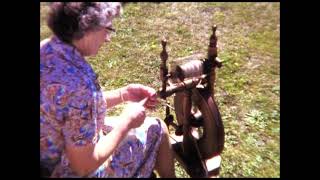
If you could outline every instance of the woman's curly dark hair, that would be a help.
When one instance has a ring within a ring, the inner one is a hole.
[[[47,24],[48,26],[59,39],[67,43],[71,43],[73,39],[76,40],[82,38],[85,34],[87,32],[96,28],[100,26],[106,26],[110,24],[112,19],[120,14],[121,8],[121,3],[113,3],[91,2],[56,2],[51,4],[50,10],[48,15]]]

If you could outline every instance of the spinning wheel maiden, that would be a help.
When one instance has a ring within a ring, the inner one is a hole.
[[[160,75],[162,82],[162,88],[158,91],[158,95],[164,100],[169,96],[174,95],[174,109],[176,116],[177,124],[173,123],[174,117],[170,112],[169,104],[166,107],[166,116],[164,121],[167,125],[175,127],[175,133],[176,137],[183,137],[182,140],[174,142],[172,145],[176,158],[191,177],[205,177],[218,176],[220,168],[220,155],[224,146],[224,129],[219,110],[214,98],[215,69],[221,67],[221,62],[217,56],[217,47],[216,26],[213,26],[208,49],[208,57],[203,59],[193,59],[181,65],[177,65],[174,69],[169,72],[166,64],[168,57],[166,49],[167,42],[164,38],[161,43],[163,49],[160,55],[162,62],[160,68]],[[212,165],[209,162],[219,161]]]

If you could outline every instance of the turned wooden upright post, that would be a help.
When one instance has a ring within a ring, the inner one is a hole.
[[[162,87],[161,91],[164,92],[166,91],[167,80],[168,70],[166,63],[168,58],[168,54],[166,50],[167,41],[164,37],[162,41],[161,40],[162,48],[162,52],[160,54],[161,61],[160,72],[160,78],[162,82]]]
[[[214,86],[216,77],[215,68],[218,67],[220,68],[221,67],[221,63],[219,59],[218,61],[217,54],[217,44],[218,38],[217,40],[216,31],[217,27],[215,24],[212,28],[212,35],[210,36],[210,40],[208,48],[208,60],[209,60],[211,65],[210,80],[211,83],[210,83],[212,94],[214,94]]]
[[[217,42],[216,31],[217,27],[215,24],[212,28],[212,36],[211,34],[210,39],[208,51],[208,59],[214,61],[214,60],[217,56]]]

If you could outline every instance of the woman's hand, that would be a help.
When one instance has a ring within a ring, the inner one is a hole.
[[[142,101],[144,98],[148,98],[148,99],[145,105],[146,108],[154,108],[157,103],[156,90],[150,87],[145,86],[140,84],[130,84],[122,89],[121,92],[125,101],[138,102]]]
[[[140,127],[143,123],[146,117],[146,115],[145,108],[139,103],[129,103],[125,108],[120,116],[123,121],[121,122],[123,126],[127,128],[127,130],[131,130],[129,129]]]

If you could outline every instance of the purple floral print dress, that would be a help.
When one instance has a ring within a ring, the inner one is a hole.
[[[102,135],[110,132],[117,121],[106,116],[106,103],[99,85],[97,81],[97,76],[91,67],[76,49],[72,46],[63,42],[54,36],[45,44],[40,49],[40,165],[48,169],[52,177],[79,177],[70,167],[64,148],[66,144],[73,144],[79,147],[84,145],[97,143]],[[153,118],[148,118],[141,127],[137,128],[135,132],[127,136],[120,144],[107,161],[94,171],[87,176],[89,177],[149,177],[153,171],[162,135],[162,127],[159,119]]]

